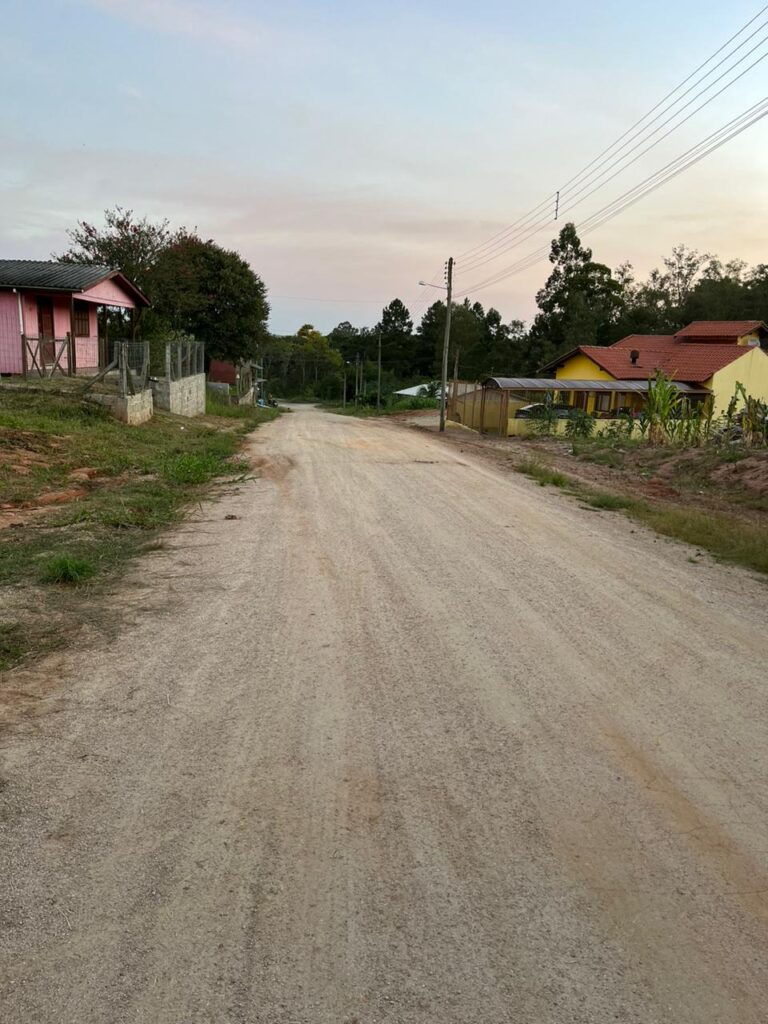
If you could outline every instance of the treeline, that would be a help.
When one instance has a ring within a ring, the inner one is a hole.
[[[553,269],[536,298],[538,311],[529,326],[517,319],[505,321],[497,310],[467,299],[453,305],[449,373],[457,366],[461,379],[481,379],[487,375],[532,376],[555,356],[578,345],[609,345],[630,333],[651,334],[673,333],[693,320],[750,319],[768,320],[768,263],[749,268],[743,260],[727,262],[680,245],[643,281],[638,281],[629,262],[614,270],[594,259],[591,249],[583,246],[573,224],[566,224],[552,244],[549,258]],[[369,401],[375,393],[377,346],[381,335],[384,394],[399,386],[436,378],[439,374],[446,310],[444,300],[433,303],[416,326],[401,299],[394,299],[383,311],[379,324],[357,329],[345,320],[324,337],[307,324],[294,336],[267,339],[264,356],[274,391],[328,399],[340,393],[344,369],[359,357],[364,363],[363,375]]]
[[[70,233],[71,247],[57,258],[119,267],[149,296],[153,307],[145,313],[139,329],[145,338],[180,331],[204,340],[208,356],[234,361],[253,360],[262,363],[273,393],[287,397],[341,398],[345,377],[351,395],[358,361],[366,398],[375,401],[378,347],[381,342],[383,395],[403,386],[433,380],[439,375],[446,311],[444,300],[429,306],[417,326],[399,297],[388,303],[376,324],[359,328],[344,320],[325,336],[308,323],[291,335],[274,335],[267,330],[269,308],[265,284],[240,255],[183,228],[171,232],[167,220],[157,225],[118,207],[106,211],[103,228],[82,221]],[[536,297],[538,311],[529,325],[517,319],[505,320],[497,310],[467,299],[453,306],[449,367],[465,380],[497,375],[532,376],[555,356],[580,344],[607,345],[630,333],[671,333],[695,319],[768,319],[768,263],[749,268],[741,259],[727,262],[680,245],[643,281],[638,281],[629,262],[614,270],[594,259],[592,250],[583,246],[573,224],[568,223],[551,243],[551,273]]]

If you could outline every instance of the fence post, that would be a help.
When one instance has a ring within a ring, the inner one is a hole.
[[[127,394],[128,387],[127,384],[127,371],[125,353],[125,347],[121,341],[116,340],[115,344],[117,348],[118,360],[118,370],[120,386],[120,393],[124,398]]]

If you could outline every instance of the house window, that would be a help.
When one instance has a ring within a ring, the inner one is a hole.
[[[88,303],[80,302],[75,302],[74,307],[74,329],[75,337],[90,337],[90,308]]]
[[[595,411],[600,412],[606,412],[610,410],[612,396],[610,392],[597,392],[595,398]]]

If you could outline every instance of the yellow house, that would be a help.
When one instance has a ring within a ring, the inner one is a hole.
[[[554,371],[555,379],[620,381],[649,380],[660,370],[675,381],[706,389],[713,397],[716,416],[724,412],[733,396],[737,383],[742,383],[749,395],[768,403],[768,353],[768,329],[762,321],[698,321],[690,324],[674,335],[631,335],[610,346],[579,346],[542,367],[540,372]],[[607,415],[620,409],[638,409],[643,402],[641,396],[612,391],[570,396],[575,404],[582,404],[587,411]]]

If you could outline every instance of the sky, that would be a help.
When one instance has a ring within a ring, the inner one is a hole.
[[[456,291],[500,310],[504,319],[530,320],[549,266],[546,259],[489,287],[475,286],[549,243],[564,221],[585,219],[768,94],[768,60],[761,62],[707,106],[568,215],[566,184],[761,10],[761,1],[649,0],[633,5],[607,0],[537,4],[515,0],[348,0],[261,2],[257,0],[5,0],[0,53],[0,257],[45,259],[67,247],[66,229],[82,219],[100,222],[105,208],[116,205],[190,229],[242,254],[268,286],[271,330],[288,334],[307,321],[325,332],[342,320],[373,325],[390,299],[400,297],[416,316],[439,294],[419,287],[419,279],[440,280],[446,257],[456,257]],[[628,259],[641,279],[678,243],[750,263],[768,262],[768,116],[703,161],[583,239],[612,268]],[[539,233],[476,267],[470,252],[543,203]],[[768,51],[766,27],[731,60],[757,47],[719,86]],[[565,193],[558,223],[549,200],[559,188]],[[768,8],[731,47],[768,22]]]

